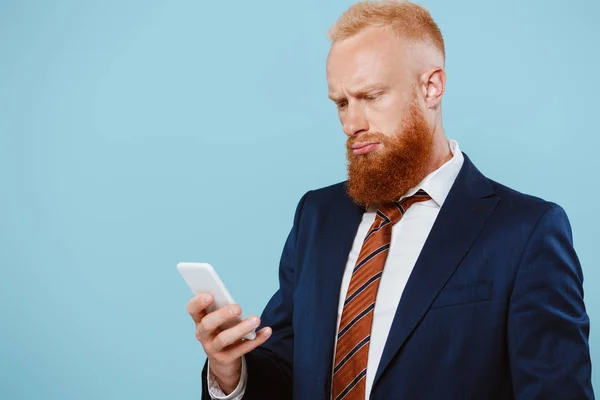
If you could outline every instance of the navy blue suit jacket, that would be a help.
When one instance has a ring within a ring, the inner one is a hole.
[[[558,205],[514,191],[483,176],[465,154],[465,162],[435,222],[403,293],[376,373],[370,397],[374,400],[406,399],[410,400],[593,399],[590,356],[588,347],[589,321],[583,302],[582,271],[572,243],[571,228],[564,210]],[[346,194],[343,182],[332,186],[306,193],[299,202],[291,232],[285,244],[279,269],[280,287],[268,303],[262,315],[261,325],[273,327],[272,337],[263,345],[247,354],[248,380],[244,400],[329,399],[338,302],[343,271],[363,212]],[[203,373],[203,398],[207,399],[206,364]]]

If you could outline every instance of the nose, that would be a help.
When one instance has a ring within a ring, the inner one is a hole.
[[[344,133],[348,136],[355,136],[362,132],[368,131],[369,127],[368,121],[361,105],[359,102],[351,102],[347,105],[347,109],[345,114],[342,118],[342,124]]]

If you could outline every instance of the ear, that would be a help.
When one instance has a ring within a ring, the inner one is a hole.
[[[446,78],[446,74],[442,67],[435,67],[422,74],[420,80],[426,107],[430,109],[437,108],[441,103],[445,88]]]

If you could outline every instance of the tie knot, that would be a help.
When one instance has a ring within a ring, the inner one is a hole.
[[[418,202],[430,200],[431,198],[424,190],[420,189],[413,195],[405,198],[400,201],[385,203],[380,204],[377,211],[377,215],[386,222],[389,220],[393,225],[398,222],[406,212],[410,206]]]

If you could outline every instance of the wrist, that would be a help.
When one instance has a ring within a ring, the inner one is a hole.
[[[210,364],[210,372],[213,376],[216,381],[223,392],[227,395],[233,392],[237,387],[241,379],[241,365],[234,367],[228,366],[224,367],[212,362]]]

